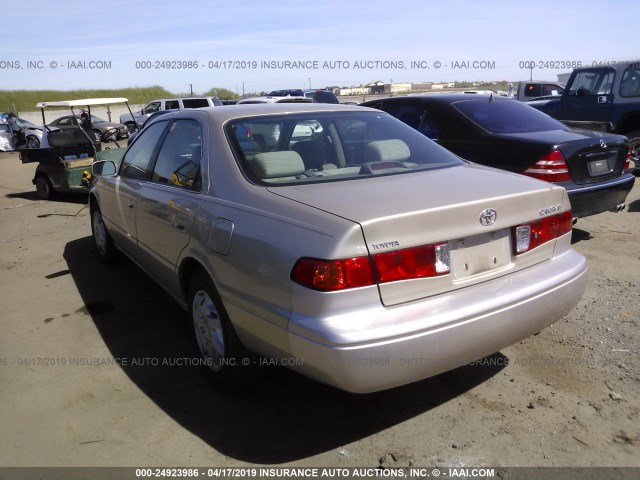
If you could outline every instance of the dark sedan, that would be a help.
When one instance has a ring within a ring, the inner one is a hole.
[[[625,208],[625,200],[635,181],[631,171],[630,153],[624,136],[569,128],[560,122],[523,103],[490,95],[452,94],[426,94],[369,101],[361,105],[383,110],[419,131],[461,157],[470,161],[526,175],[563,186],[568,191],[574,218],[583,217],[607,211],[619,211]]]
[[[96,138],[98,141],[102,140],[102,136],[109,131],[115,128],[118,132],[117,138],[120,139],[128,138],[128,130],[125,125],[118,123],[107,121],[93,115],[91,115],[91,128],[96,134]],[[76,128],[83,123],[80,116],[65,115],[67,116],[60,117],[50,123],[49,126],[59,128],[63,130]]]

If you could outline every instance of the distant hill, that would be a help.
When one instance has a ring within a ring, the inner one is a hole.
[[[81,99],[85,98],[116,97],[123,97],[128,99],[130,104],[145,104],[154,99],[159,98],[169,98],[178,96],[159,86],[151,86],[149,87],[137,87],[111,90],[106,89],[61,91],[57,90],[0,90],[0,112],[8,112],[16,110],[18,113],[22,111],[32,111],[36,110],[35,106],[38,102],[49,101],[59,101]]]

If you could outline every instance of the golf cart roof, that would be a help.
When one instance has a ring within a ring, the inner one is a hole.
[[[71,107],[82,106],[103,105],[107,105],[119,103],[123,103],[128,102],[128,98],[94,98],[90,99],[84,99],[64,101],[50,102],[40,102],[36,104],[36,108],[57,107]]]

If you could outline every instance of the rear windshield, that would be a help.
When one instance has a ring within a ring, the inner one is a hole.
[[[535,132],[568,129],[563,124],[536,109],[525,104],[514,100],[485,98],[481,99],[466,100],[454,103],[454,107],[470,120],[484,129],[494,133],[518,133]]]
[[[322,91],[314,91],[312,92],[305,92],[305,97],[312,98],[314,103],[325,103],[338,104],[340,103],[337,97],[332,92]]]
[[[239,164],[247,177],[257,183],[283,185],[357,179],[383,175],[404,174],[465,164],[459,158],[408,126],[383,112],[343,112],[311,112],[300,114],[261,116],[237,120],[226,124],[227,136],[238,154]]]

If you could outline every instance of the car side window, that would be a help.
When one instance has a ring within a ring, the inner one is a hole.
[[[154,113],[160,109],[160,102],[152,102],[145,107],[143,111],[146,114]]]
[[[418,131],[424,135],[432,139],[440,138],[440,130],[432,117],[423,105],[417,104],[397,103],[399,104],[390,103],[382,106],[382,109]]]
[[[538,97],[542,96],[541,88],[541,84],[526,84],[525,89],[524,96],[527,97]]]
[[[149,166],[153,155],[159,141],[167,125],[166,121],[160,121],[144,129],[140,134],[134,143],[127,151],[122,161],[120,173],[122,177],[130,178],[140,180],[146,179]]]
[[[634,65],[626,69],[623,75],[619,91],[622,97],[636,97],[640,96],[640,69],[635,63]]]
[[[167,100],[165,103],[165,109],[168,110],[179,109],[179,101],[177,100]]]
[[[553,96],[562,95],[562,94],[564,90],[562,87],[552,84],[545,84],[543,85],[542,86],[542,96]]]
[[[184,108],[201,108],[209,106],[209,104],[206,98],[198,98],[194,99],[184,99],[183,102]]]
[[[606,71],[596,70],[598,71],[588,70],[579,72],[572,83],[569,90],[569,95],[585,96],[586,95],[600,95],[609,94],[611,91],[611,87],[615,73],[612,68]]]
[[[160,149],[151,177],[152,182],[173,186],[190,190],[199,191],[201,186],[200,174],[202,151],[202,130],[200,125],[197,121],[188,119],[180,119],[173,122]]]

